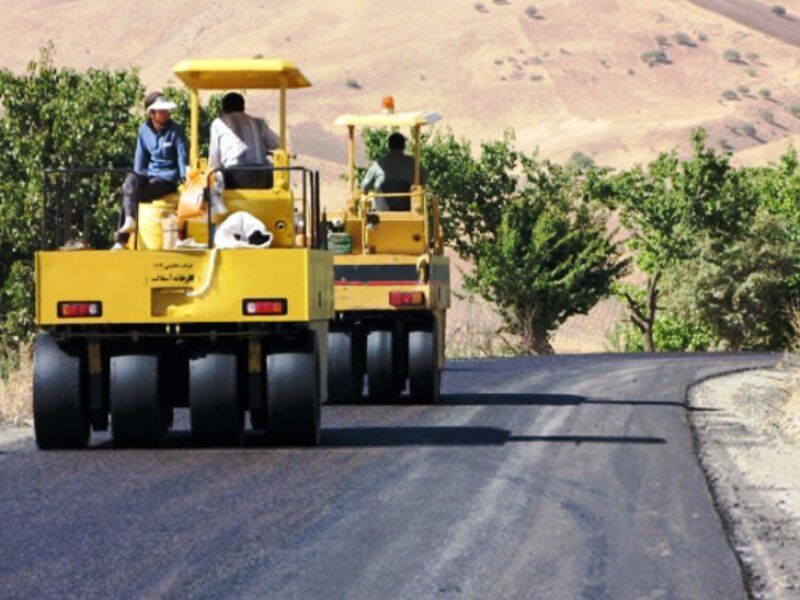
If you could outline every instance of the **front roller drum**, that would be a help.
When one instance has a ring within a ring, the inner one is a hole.
[[[329,332],[328,337],[328,398],[330,403],[348,403],[357,401],[362,397],[364,372],[364,358],[363,337],[352,331],[350,332]]]
[[[422,404],[432,404],[438,402],[440,388],[441,372],[438,366],[438,351],[435,333],[428,331],[411,331],[409,335],[409,386],[411,401]]]
[[[210,354],[203,357],[191,359],[189,369],[189,398],[192,436],[201,445],[235,446],[242,444],[244,432],[244,411],[242,407],[238,385],[238,360],[236,354]]]
[[[157,447],[163,444],[170,419],[161,396],[161,375],[158,355],[124,355],[110,357],[110,397],[113,439],[116,445],[124,447]]]
[[[88,443],[90,435],[90,421],[84,361],[82,355],[71,355],[64,351],[49,334],[40,334],[36,340],[34,356],[33,407],[35,436],[37,445],[40,449],[57,449],[84,448]]]
[[[271,442],[287,445],[315,446],[319,444],[320,434],[321,408],[319,360],[316,352],[287,352],[270,354],[266,357],[267,384],[267,433]]]

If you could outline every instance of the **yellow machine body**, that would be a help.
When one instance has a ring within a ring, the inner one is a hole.
[[[327,320],[332,316],[332,262],[329,252],[305,249],[276,249],[263,250],[241,249],[182,252],[167,251],[108,252],[104,251],[62,252],[38,252],[36,259],[37,299],[37,320],[40,325],[90,325],[264,322],[303,322]],[[58,313],[59,302],[101,302],[102,312],[97,316],[77,318],[61,318]],[[263,299],[286,301],[286,313],[281,315],[247,316],[244,311],[244,302]]]
[[[39,326],[71,325],[236,322],[274,322],[327,320],[333,315],[332,267],[329,253],[310,249],[306,232],[296,235],[294,219],[297,201],[291,189],[289,168],[290,162],[285,143],[287,90],[311,86],[303,74],[290,61],[250,59],[205,59],[181,61],[173,71],[190,89],[190,162],[187,176],[202,188],[212,184],[213,171],[199,154],[199,91],[225,89],[274,89],[280,91],[279,113],[280,148],[273,153],[273,186],[268,189],[225,189],[222,197],[230,213],[246,211],[262,221],[274,237],[270,249],[161,251],[162,219],[178,209],[178,192],[152,202],[139,204],[136,235],[130,238],[127,252],[87,251],[70,252],[44,251],[37,253],[36,315]],[[288,309],[286,315],[250,317],[242,314],[242,300],[248,298],[286,298]],[[57,303],[83,300],[102,301],[103,313],[97,317],[63,319],[58,316]],[[181,224],[189,238],[202,245],[209,244],[209,222],[204,213]],[[216,217],[212,224],[219,224],[224,218]]]
[[[320,442],[321,403],[326,402],[329,323],[334,314],[332,257],[320,239],[319,173],[291,165],[286,148],[286,90],[311,85],[293,64],[283,60],[187,60],[175,66],[175,73],[190,89],[189,161],[186,180],[177,193],[149,202],[139,202],[133,231],[126,248],[116,251],[87,249],[90,242],[102,236],[92,232],[92,215],[74,207],[93,207],[87,199],[70,197],[69,185],[52,206],[47,203],[48,176],[120,173],[123,169],[69,169],[45,171],[45,214],[53,214],[54,232],[43,231],[48,249],[36,253],[36,319],[42,330],[36,340],[33,402],[37,444],[42,448],[85,448],[91,432],[111,428],[115,445],[140,447],[164,445],[176,408],[189,408],[192,441],[204,446],[242,445],[247,412],[249,425],[275,443],[313,446]],[[251,167],[273,176],[270,189],[224,189],[221,195],[227,209],[220,218],[208,218],[226,170],[212,167],[199,154],[200,90],[243,89],[276,89],[279,93],[279,148],[273,153],[272,164]],[[250,247],[233,232],[227,248],[216,248],[215,226],[241,210],[258,219],[272,235],[269,247]],[[291,186],[302,178],[302,193],[295,197]]]
[[[407,361],[411,384],[411,396],[429,401],[438,396],[438,383],[420,395],[416,385],[420,378],[414,374],[420,359],[408,359],[406,352],[419,352],[416,346],[405,347],[415,331],[424,331],[434,334],[434,357],[423,359],[433,363],[426,375],[438,380],[435,372],[444,368],[446,311],[450,304],[450,264],[444,252],[440,223],[438,199],[432,196],[421,181],[420,128],[438,122],[439,116],[434,113],[409,112],[371,115],[344,115],[335,122],[348,129],[349,185],[350,195],[341,211],[328,213],[328,222],[341,223],[341,231],[351,243],[349,253],[338,247],[334,256],[335,330],[351,336],[366,335],[366,362],[380,361],[381,351],[377,345],[372,347],[372,331],[394,331],[394,362],[402,372]],[[414,142],[414,181],[409,193],[391,194],[374,192],[362,193],[355,178],[356,167],[355,133],[356,127],[410,128]],[[408,211],[375,210],[377,197],[408,199]],[[386,381],[396,376],[397,371],[376,369],[371,382]],[[339,363],[333,367],[332,378],[344,382],[341,372],[347,372],[349,365]],[[409,304],[393,301],[399,295],[415,299]],[[359,350],[355,350],[353,364],[360,363]],[[357,382],[352,390],[357,397],[360,392]],[[392,386],[387,384],[380,386],[384,391]]]

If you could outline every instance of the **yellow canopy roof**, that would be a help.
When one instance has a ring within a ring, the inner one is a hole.
[[[342,115],[336,119],[335,125],[340,126],[375,127],[409,127],[431,125],[441,120],[441,116],[434,112],[406,112],[402,113],[363,115]]]
[[[193,59],[182,61],[175,66],[174,72],[187,86],[198,89],[280,89],[283,84],[288,89],[311,87],[310,83],[292,62],[278,59]]]

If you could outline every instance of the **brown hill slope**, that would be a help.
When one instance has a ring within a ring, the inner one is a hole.
[[[710,130],[712,142],[739,151],[800,133],[800,121],[787,110],[799,96],[798,49],[763,32],[704,9],[686,0],[532,0],[533,4],[510,0],[451,0],[436,3],[413,0],[390,6],[378,0],[313,2],[309,1],[246,0],[228,3],[217,0],[201,4],[188,1],[123,3],[91,0],[34,0],[24,3],[1,0],[0,65],[18,70],[50,39],[56,45],[58,62],[78,67],[138,65],[148,86],[160,86],[170,79],[171,66],[184,57],[276,55],[297,61],[316,87],[290,96],[291,147],[322,167],[327,181],[325,203],[337,203],[343,189],[337,178],[344,155],[343,140],[331,123],[340,112],[373,111],[383,94],[394,93],[400,108],[436,108],[457,133],[478,140],[514,127],[520,144],[562,161],[579,149],[600,163],[622,166],[649,159],[662,149],[687,146],[688,132],[701,124]],[[574,350],[603,348],[603,330],[618,317],[613,302],[589,319],[578,319],[560,331],[556,346]],[[274,114],[274,98],[253,94],[248,102],[259,112]],[[649,68],[642,59],[642,53],[661,49],[669,61]],[[734,63],[722,59],[725,49],[737,49],[742,59]],[[790,1],[787,8],[800,12],[800,2]]]

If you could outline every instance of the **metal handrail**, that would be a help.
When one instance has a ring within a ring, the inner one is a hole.
[[[210,193],[212,182],[212,177],[217,173],[225,173],[233,171],[274,172],[301,172],[303,177],[302,182],[303,207],[304,233],[306,246],[309,235],[308,230],[311,226],[311,237],[314,243],[313,248],[318,249],[323,247],[317,234],[319,229],[320,201],[319,192],[319,172],[311,170],[301,166],[293,166],[277,167],[269,165],[243,165],[229,168],[219,167],[211,169],[206,173],[206,183],[203,193],[206,206],[209,242],[208,247],[213,249],[213,240],[214,226],[210,208]],[[309,198],[305,197],[308,190],[310,194],[311,223],[308,218]]]
[[[82,175],[105,174],[125,174],[134,173],[133,169],[129,167],[61,167],[56,168],[52,167],[44,167],[43,173],[42,221],[40,235],[40,245],[44,248],[47,244],[46,238],[47,230],[49,180],[50,176],[67,174],[70,175],[77,174]],[[56,236],[58,236],[57,226],[56,224]]]
[[[213,169],[207,174],[206,186],[203,193],[208,215],[209,239],[208,247],[213,249],[213,224],[210,207],[210,191],[209,182],[211,177],[218,172],[238,171],[247,170],[273,172],[277,171],[302,173],[302,187],[304,231],[304,243],[308,246],[308,237],[313,240],[313,248],[320,249],[326,245],[319,235],[320,225],[319,221],[320,217],[319,172],[300,166],[277,167],[270,165],[248,165],[226,169],[221,167]],[[43,171],[43,198],[40,243],[43,248],[47,246],[49,194],[50,188],[49,179],[55,175],[131,174],[135,171],[129,167],[86,167],[56,168],[46,167]],[[139,219],[137,217],[133,243],[138,246],[138,235]],[[58,223],[56,223],[56,238],[58,238]],[[308,219],[309,211],[312,218]]]

